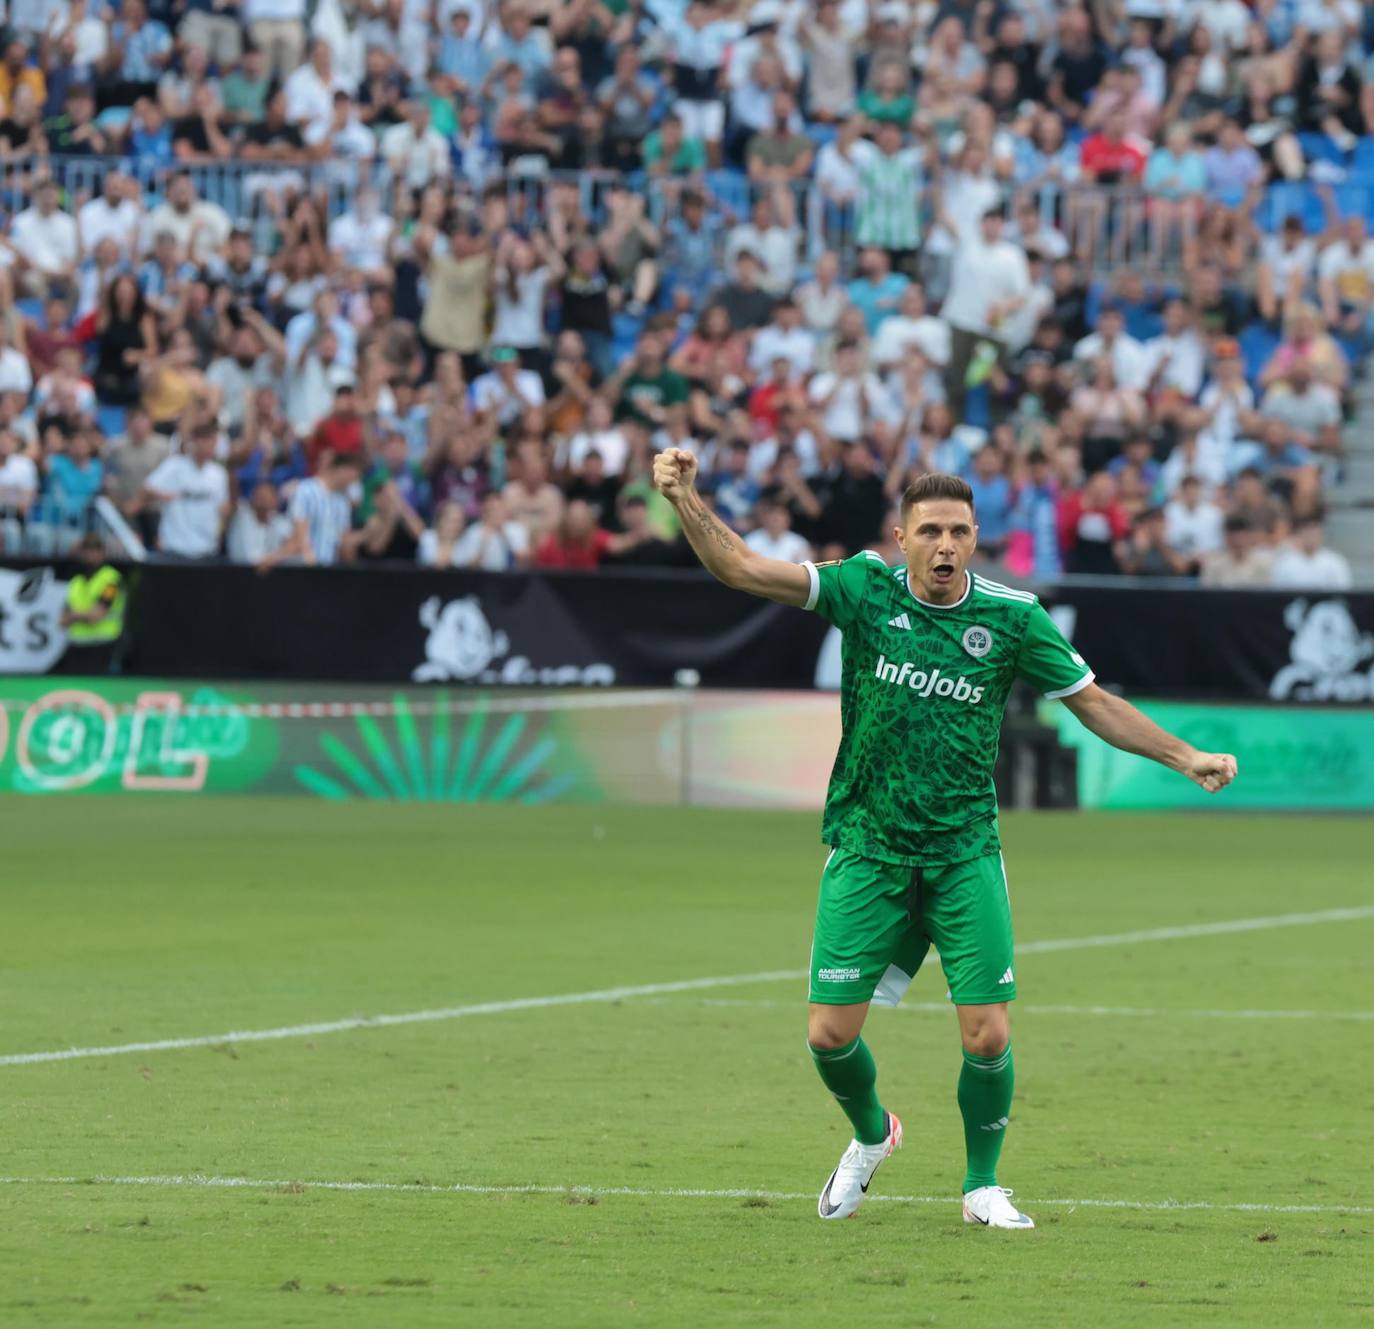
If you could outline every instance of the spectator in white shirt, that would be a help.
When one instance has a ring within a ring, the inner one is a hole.
[[[182,172],[173,177],[167,191],[166,200],[147,215],[143,229],[142,246],[145,253],[152,251],[155,238],[164,233],[171,234],[176,240],[179,253],[190,261],[201,266],[208,264],[224,247],[233,228],[227,213],[219,205],[198,199],[190,173]]]
[[[538,373],[520,368],[518,355],[512,348],[499,346],[489,352],[488,359],[494,368],[478,377],[472,384],[471,393],[473,409],[480,414],[494,413],[499,425],[510,425],[531,407],[544,405],[545,399],[543,384]]]
[[[1224,541],[1223,526],[1224,518],[1221,508],[1205,498],[1202,479],[1197,474],[1187,474],[1183,478],[1176,493],[1164,507],[1165,541],[1170,547],[1197,565],[1208,555],[1222,548]]]
[[[332,49],[328,41],[317,37],[311,44],[309,60],[298,68],[286,79],[283,90],[286,96],[286,119],[304,132],[307,127],[328,121],[332,112],[333,98],[336,91],[351,91],[333,69]]]
[[[951,351],[951,330],[945,318],[931,315],[927,312],[924,288],[918,283],[910,283],[902,293],[898,312],[884,317],[879,323],[870,350],[870,359],[880,371],[888,369],[902,361],[912,348],[918,349],[930,365],[942,371],[949,360]]]
[[[82,251],[87,255],[92,254],[101,240],[108,238],[116,242],[121,260],[131,261],[137,252],[141,217],[141,193],[132,177],[111,169],[104,177],[101,194],[83,205],[77,215],[78,232]]]
[[[437,179],[447,179],[453,170],[447,142],[430,124],[430,112],[427,102],[416,100],[405,105],[406,119],[386,130],[380,140],[381,154],[395,179],[409,189],[418,190],[426,188]]]
[[[1350,589],[1352,582],[1351,568],[1345,557],[1335,550],[1325,547],[1323,514],[1317,511],[1295,520],[1291,542],[1276,553],[1272,567],[1272,585],[1286,589],[1331,592]]]
[[[271,483],[263,481],[256,486],[250,499],[240,501],[230,524],[226,539],[226,551],[230,560],[239,564],[258,565],[270,555],[274,554],[293,537],[293,523],[280,509],[277,491]]]
[[[33,386],[32,371],[27,357],[15,347],[9,344],[10,336],[7,319],[0,314],[0,394],[15,393],[26,399]]]
[[[967,388],[966,376],[980,342],[991,343],[1000,359],[1005,356],[1005,322],[1029,297],[1032,285],[1025,251],[1003,238],[1003,215],[1000,206],[987,209],[982,215],[976,235],[962,237],[953,258],[949,292],[941,311],[951,330],[951,349],[946,372],[946,392],[957,419],[962,417]]]
[[[32,507],[39,488],[39,471],[33,459],[20,449],[18,438],[8,430],[0,430],[0,519],[25,516]],[[5,544],[3,528],[0,528],[0,548]]]
[[[35,188],[33,205],[14,217],[11,232],[12,244],[26,266],[30,290],[36,295],[43,295],[50,283],[69,281],[75,274],[80,248],[78,229],[75,220],[57,207],[57,187],[52,180],[44,180]]]
[[[1318,291],[1323,314],[1330,328],[1360,339],[1368,344],[1374,321],[1374,241],[1369,238],[1365,218],[1356,212],[1344,220],[1339,238],[1323,250],[1318,261]]]
[[[206,559],[218,555],[223,527],[231,509],[228,476],[224,467],[214,458],[217,442],[217,428],[212,424],[199,426],[190,436],[187,453],[174,454],[159,464],[149,476],[145,486],[146,495],[162,507],[159,529],[159,547],[162,552],[183,559]]]
[[[451,560],[454,566],[492,571],[505,571],[528,565],[531,555],[528,531],[522,523],[508,519],[506,504],[501,493],[493,491],[483,497],[480,519],[465,530],[454,548]]]
[[[1107,304],[1102,307],[1095,331],[1074,346],[1073,357],[1075,361],[1091,364],[1105,355],[1110,359],[1117,383],[1123,388],[1142,392],[1148,384],[1151,368],[1150,358],[1143,344],[1125,332],[1124,316],[1118,305]]]
[[[753,204],[749,221],[732,229],[725,240],[724,269],[733,272],[740,252],[751,252],[760,259],[764,270],[758,283],[767,293],[779,297],[791,291],[796,279],[801,232],[795,223],[795,207],[789,190],[782,189],[760,195]]]
[[[368,273],[378,273],[386,267],[388,245],[394,229],[393,219],[381,209],[379,192],[374,188],[368,187],[358,191],[352,208],[335,218],[328,226],[328,248],[346,269]]]
[[[1261,317],[1270,322],[1277,320],[1284,309],[1302,303],[1316,274],[1316,244],[1306,234],[1302,220],[1296,216],[1289,216],[1284,220],[1280,234],[1265,237],[1261,243],[1257,273],[1255,299]]]
[[[787,360],[795,382],[812,371],[815,357],[815,339],[812,333],[803,326],[799,309],[791,297],[785,297],[775,307],[772,320],[754,335],[749,358],[751,368],[760,376],[764,375],[777,359]]]
[[[812,556],[811,546],[805,539],[791,529],[791,513],[784,503],[774,500],[766,500],[759,505],[760,525],[744,537],[747,548],[767,558],[797,563],[809,560]]]
[[[852,341],[842,341],[835,347],[835,365],[832,371],[815,375],[809,386],[810,400],[820,413],[825,430],[834,439],[847,443],[859,440],[873,421],[891,423],[894,419],[894,410],[886,390],[876,375],[863,369],[859,344]]]
[[[1206,346],[1192,324],[1191,308],[1182,298],[1170,298],[1164,306],[1164,332],[1144,345],[1150,368],[1149,385],[1155,388],[1174,388],[1190,401],[1197,400],[1203,381],[1206,358]]]

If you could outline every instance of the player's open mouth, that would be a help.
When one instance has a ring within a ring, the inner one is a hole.
[[[947,563],[941,563],[936,565],[932,569],[932,578],[938,583],[948,583],[953,577],[955,572],[954,565]]]

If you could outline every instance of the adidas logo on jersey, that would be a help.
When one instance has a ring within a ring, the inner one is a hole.
[[[902,613],[888,621],[888,626],[910,630],[912,626],[909,617],[906,613]]]
[[[975,705],[981,701],[984,691],[984,686],[974,686],[962,675],[955,678],[945,675],[937,668],[928,673],[919,669],[911,662],[889,662],[884,655],[879,655],[874,676],[888,683],[910,688],[918,696],[924,698],[934,695]]]

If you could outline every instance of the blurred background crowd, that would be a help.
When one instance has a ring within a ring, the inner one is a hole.
[[[6,553],[62,553],[90,530],[161,557],[273,564],[385,559],[491,570],[689,562],[671,511],[650,489],[649,459],[665,445],[696,450],[710,501],[755,548],[788,559],[889,548],[894,499],[923,470],[960,472],[975,488],[984,556],[1015,576],[1048,581],[1066,573],[1194,577],[1211,586],[1348,586],[1350,563],[1326,543],[1322,514],[1348,473],[1344,445],[1374,327],[1374,7],[1341,0],[1106,0],[1084,6],[1012,0],[196,0],[8,0],[0,78],[0,543]]]

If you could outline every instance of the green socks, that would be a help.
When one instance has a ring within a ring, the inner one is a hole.
[[[887,1115],[876,1095],[876,1066],[871,1053],[860,1036],[840,1048],[826,1049],[810,1048],[820,1077],[836,1099],[853,1125],[855,1138],[863,1145],[881,1144],[888,1134]]]
[[[1008,1121],[1014,1082],[1014,1064],[1010,1044],[1003,1052],[993,1057],[981,1057],[965,1051],[958,1085],[957,1100],[963,1117],[967,1158],[967,1169],[963,1187],[964,1194],[983,1186],[997,1185],[996,1169]]]

